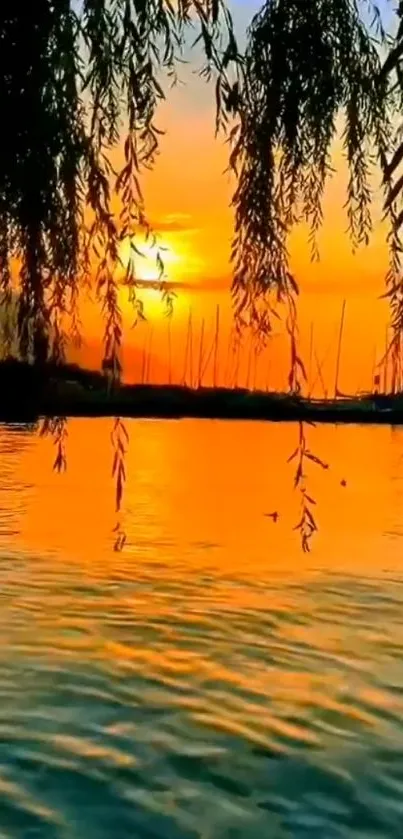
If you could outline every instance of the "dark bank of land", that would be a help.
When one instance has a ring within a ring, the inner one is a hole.
[[[96,417],[118,416],[138,418],[200,418],[281,421],[306,420],[325,423],[348,423],[403,424],[403,395],[381,395],[371,394],[334,400],[309,400],[286,394],[251,391],[241,389],[209,388],[192,389],[184,386],[142,385],[123,384],[117,388],[111,388],[103,375],[71,364],[62,365],[48,364],[40,368],[11,359],[0,362],[0,421],[32,422],[42,416]]]

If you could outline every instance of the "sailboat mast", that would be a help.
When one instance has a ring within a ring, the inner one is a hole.
[[[150,382],[150,377],[151,367],[152,353],[153,331],[153,324],[150,325],[148,346],[146,362],[145,381],[148,385]]]
[[[203,316],[201,327],[200,339],[199,348],[198,373],[198,387],[202,388],[203,372],[204,343],[205,320]]]
[[[309,357],[308,380],[308,399],[311,395],[312,385],[312,376],[313,354],[314,328],[314,323],[311,321],[310,332]]]
[[[387,326],[385,336],[385,350],[383,370],[383,393],[386,394],[388,387],[388,377],[389,345],[389,330]]]
[[[247,372],[246,385],[246,389],[249,390],[250,388],[250,380],[252,363],[253,341],[253,336],[251,332],[250,335],[249,350],[248,355]]]
[[[185,347],[184,368],[183,379],[183,383],[186,387],[187,383],[187,379],[188,363],[190,343],[191,327],[191,309],[190,307],[189,312],[187,327],[186,342]]]
[[[231,359],[233,355],[234,343],[233,339],[234,337],[234,329],[232,325],[228,337],[227,351],[224,375],[224,386],[226,387],[231,386]]]
[[[189,318],[189,357],[190,387],[193,388],[193,330],[192,313],[192,309],[190,309]]]
[[[142,355],[141,374],[141,384],[143,385],[145,384],[146,368],[147,357],[147,353],[148,335],[149,331],[148,328],[145,332],[143,347]]]
[[[345,316],[346,300],[343,300],[341,315],[338,344],[336,364],[335,382],[335,386],[334,397],[336,399],[339,393],[338,386],[339,381],[340,365],[341,354],[344,325]]]
[[[217,304],[216,311],[215,331],[214,346],[214,351],[213,374],[213,387],[216,388],[218,380],[218,353],[219,339],[220,317],[220,308]]]
[[[168,338],[168,383],[170,387],[172,383],[172,351],[171,328],[171,316],[172,315],[168,314],[167,336]]]
[[[236,339],[235,365],[234,374],[234,388],[238,390],[239,380],[240,359],[241,347],[241,339],[239,334],[237,334]]]

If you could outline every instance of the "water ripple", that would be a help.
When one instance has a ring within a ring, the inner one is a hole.
[[[112,555],[107,535],[98,529],[100,496],[109,486],[80,468],[82,446],[89,450],[97,426],[79,422],[72,430],[72,468],[58,483],[64,519],[48,514],[56,492],[53,473],[39,470],[44,443],[14,428],[0,434],[0,838],[89,839],[261,839],[264,835],[279,839],[399,839],[403,820],[403,593],[398,522],[390,519],[394,501],[388,500],[386,517],[366,539],[351,537],[355,560],[339,558],[331,550],[340,530],[338,520],[331,525],[331,538],[311,560],[292,550],[283,531],[270,529],[276,542],[267,556],[267,521],[258,532],[256,508],[267,509],[267,486],[262,486],[258,472],[248,485],[249,459],[225,480],[219,470],[220,500],[229,494],[232,506],[238,504],[234,486],[245,487],[243,504],[234,512],[222,506],[219,515],[200,437],[200,427],[178,425],[133,423],[138,480],[129,478],[128,509],[138,511],[128,520],[126,552]],[[242,448],[239,427],[226,426],[227,441],[207,423],[208,434],[220,436],[215,459]],[[355,429],[344,429],[352,439],[349,464],[358,448]],[[379,478],[374,490],[374,506],[384,488]],[[262,441],[267,430],[256,425],[255,434]],[[85,530],[82,508],[93,522]],[[185,461],[186,433],[192,438]],[[401,482],[394,481],[392,491],[400,493]],[[185,500],[190,505],[187,519],[183,514]],[[79,524],[87,542],[78,539]],[[385,440],[382,428],[376,440]]]

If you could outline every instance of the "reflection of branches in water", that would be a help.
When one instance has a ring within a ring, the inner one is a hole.
[[[113,530],[114,537],[114,541],[113,548],[114,552],[118,553],[122,551],[127,539],[125,532],[121,526],[120,522],[118,522]]]
[[[304,552],[309,552],[311,539],[318,528],[313,509],[316,505],[316,502],[308,492],[306,481],[307,478],[306,471],[307,462],[311,462],[323,469],[328,469],[328,465],[310,450],[307,442],[306,433],[306,425],[311,423],[306,423],[301,420],[298,424],[299,429],[298,446],[290,457],[289,462],[296,460],[296,468],[294,480],[294,487],[299,490],[301,498],[301,515],[297,524],[294,529],[300,533],[302,548]]]
[[[125,457],[129,438],[127,430],[121,418],[116,418],[114,422],[111,438],[114,451],[112,474],[116,481],[115,488],[116,492],[115,496],[116,508],[116,512],[120,512],[124,484],[126,479],[125,462]]]
[[[120,514],[124,486],[126,478],[125,460],[129,438],[127,429],[121,418],[116,418],[114,422],[111,438],[114,451],[112,474],[115,479],[115,499],[116,513]],[[119,518],[113,531],[115,535],[114,549],[117,553],[121,551],[126,541],[126,536]]]
[[[41,436],[49,435],[53,438],[53,442],[56,450],[56,454],[53,466],[54,470],[60,473],[60,472],[65,471],[67,467],[66,444],[68,434],[67,427],[67,417],[54,417],[52,418],[45,418],[42,424],[40,431]]]
[[[121,418],[115,418],[111,438],[114,452],[112,470],[112,475],[115,480],[115,509],[118,516],[116,524],[113,530],[114,538],[114,550],[118,552],[122,550],[126,541],[126,536],[119,517],[121,510],[124,486],[126,479],[125,459],[129,440],[128,432]],[[41,436],[51,436],[56,452],[53,468],[59,473],[67,469],[67,459],[66,446],[68,434],[66,417],[45,418],[40,429]]]
[[[310,422],[300,420],[298,424],[299,433],[297,447],[288,460],[290,462],[296,460],[297,464],[294,480],[294,488],[299,491],[301,502],[301,516],[294,529],[300,533],[302,550],[309,553],[311,540],[318,528],[313,509],[316,505],[315,499],[308,493],[306,468],[309,461],[326,470],[329,466],[310,450],[307,440],[306,425],[315,425]],[[299,397],[306,382],[306,370],[299,352],[299,334],[297,305],[294,297],[291,293],[288,297],[288,313],[286,326],[289,337],[291,354],[289,380],[290,391]]]

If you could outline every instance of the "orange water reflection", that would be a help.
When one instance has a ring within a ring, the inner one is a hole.
[[[193,569],[200,562],[217,563],[224,573],[226,567],[246,575],[257,569],[295,570],[332,563],[370,567],[396,557],[396,544],[402,531],[399,522],[403,475],[403,432],[385,427],[319,427],[309,431],[310,447],[331,465],[327,473],[312,466],[308,480],[310,491],[316,499],[320,532],[309,558],[301,556],[297,535],[291,532],[298,516],[298,496],[293,489],[293,467],[285,461],[295,445],[297,430],[293,425],[197,421],[163,422],[148,420],[127,422],[131,440],[127,457],[127,481],[122,519],[128,538],[124,556],[167,562],[182,555]],[[110,559],[111,531],[115,523],[113,482],[111,478],[112,450],[109,437],[112,421],[101,420],[69,422],[68,473],[59,476],[52,471],[52,441],[26,435],[22,446],[20,434],[2,429],[0,436],[3,447],[15,450],[11,467],[24,495],[24,511],[16,512],[17,541],[43,552],[59,551],[71,560]],[[276,525],[263,514],[277,509],[281,517]],[[12,499],[3,498],[12,509]]]

